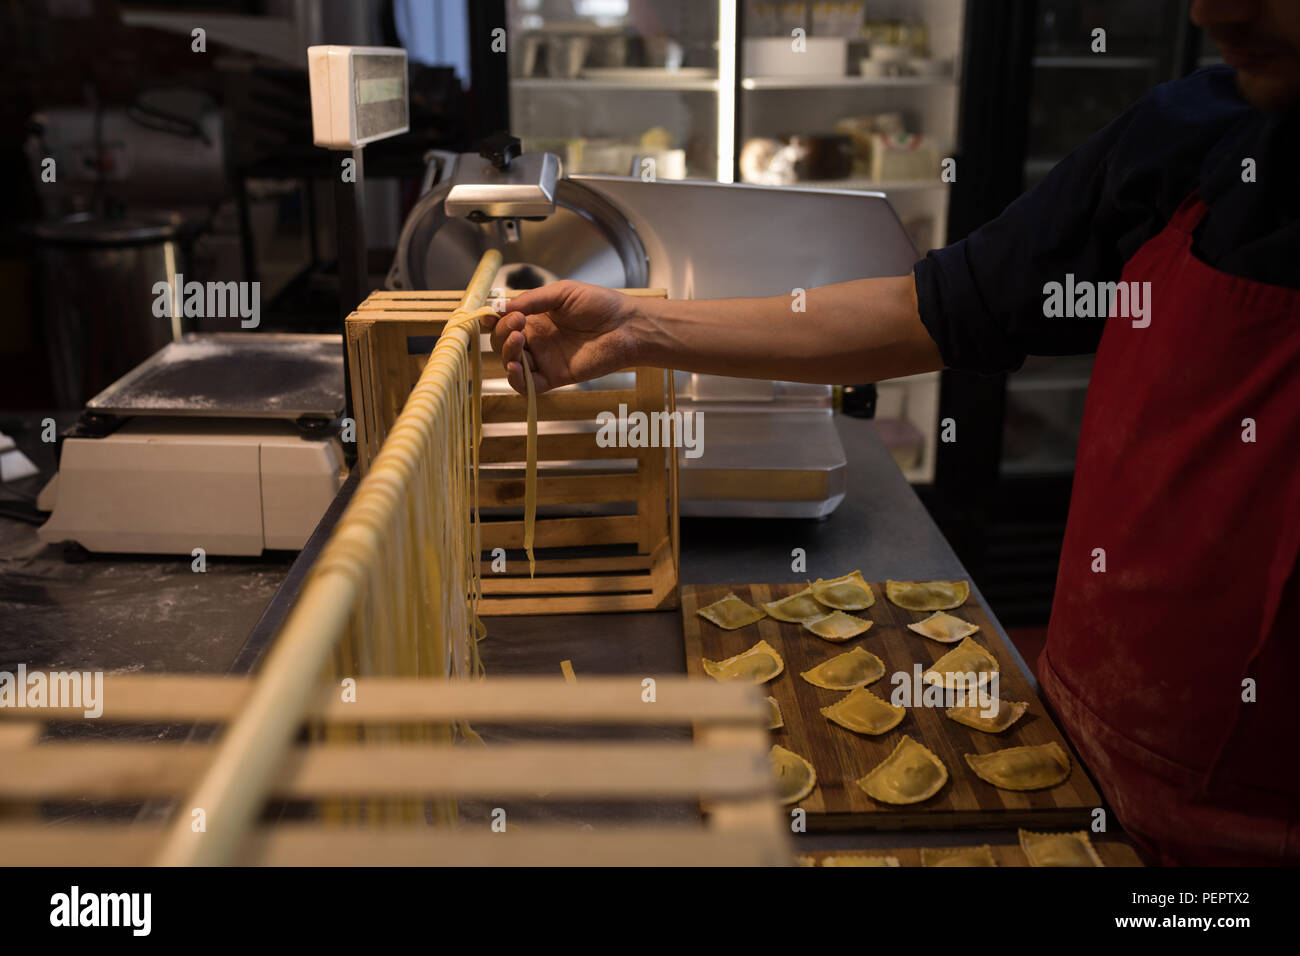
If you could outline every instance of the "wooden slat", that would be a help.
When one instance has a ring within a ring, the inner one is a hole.
[[[543,393],[537,399],[539,420],[552,421],[595,420],[597,415],[604,410],[616,413],[620,402],[633,408],[638,393],[630,389],[591,391],[580,390]],[[483,395],[483,423],[517,422],[526,420],[527,405],[525,397],[517,394]]]
[[[639,488],[637,477],[631,474],[603,474],[599,475],[569,475],[557,477],[538,477],[537,484],[539,505],[563,505],[636,501]],[[521,506],[524,502],[525,480],[521,478],[479,479],[479,507]]]
[[[637,450],[618,447],[602,447],[596,443],[596,433],[590,431],[565,433],[538,433],[538,462],[619,459],[631,459],[637,457]],[[526,435],[516,435],[484,436],[480,448],[480,462],[487,463],[524,462]]]
[[[616,830],[591,832],[550,825],[502,833],[447,830],[420,826],[398,826],[370,829],[310,824],[263,826],[250,835],[234,862],[246,866],[732,866],[789,865],[793,856],[789,840],[773,841],[767,833],[721,833],[690,825],[640,825]],[[0,866],[144,866],[154,857],[163,837],[162,828],[152,825],[42,825],[27,823],[0,825]]]
[[[367,797],[425,798],[634,799],[718,798],[763,795],[770,790],[770,769],[765,754],[699,745],[634,741],[615,744],[594,742],[509,745],[489,748],[376,744],[338,744],[293,748],[270,783],[269,796],[291,799]],[[48,743],[5,752],[6,773],[0,779],[0,800],[73,799],[120,801],[185,795],[196,785],[216,752],[216,746],[152,743]]]
[[[1003,734],[989,735],[955,723],[936,707],[910,706],[901,725],[877,737],[856,734],[829,722],[819,711],[845,694],[815,687],[798,676],[819,663],[859,645],[879,657],[886,666],[885,676],[868,688],[887,700],[894,690],[893,675],[902,672],[910,681],[916,662],[926,668],[951,648],[907,631],[905,626],[929,615],[898,608],[886,599],[883,583],[873,583],[875,605],[855,615],[874,621],[873,627],[858,638],[837,645],[814,637],[800,626],[768,618],[734,631],[724,631],[698,617],[696,610],[732,591],[754,606],[799,591],[807,584],[794,582],[768,585],[727,585],[682,588],[682,611],[688,674],[704,675],[700,658],[720,659],[739,653],[763,638],[784,657],[785,671],[761,689],[778,700],[786,726],[773,734],[772,740],[804,756],[817,768],[818,787],[798,805],[807,811],[810,829],[876,828],[1027,827],[1085,826],[1102,799],[1074,754],[1070,777],[1058,787],[1030,793],[1001,790],[974,776],[963,755],[1055,741],[1070,753],[1070,748],[996,632],[989,617],[973,598],[950,613],[980,626],[973,639],[988,649],[1000,663],[1000,697],[1030,703],[1027,715]],[[910,806],[880,805],[855,784],[890,753],[904,733],[931,749],[946,766],[951,779],[932,799]]]
[[[483,594],[496,596],[509,594],[528,595],[583,592],[588,593],[609,593],[650,592],[654,583],[648,572],[638,575],[623,575],[538,577],[487,577],[482,580]]]
[[[584,572],[650,571],[654,559],[652,555],[632,555],[591,558],[539,559],[535,562],[537,575],[564,574],[580,574]],[[528,572],[526,559],[520,558],[507,563],[507,572],[499,574],[492,569],[493,561],[483,561],[480,566],[481,574],[485,580],[498,577],[507,578],[526,576]]]
[[[654,610],[659,609],[662,598],[655,593],[642,593],[628,594],[549,595],[544,597],[521,596],[515,597],[486,596],[480,601],[479,610],[483,616],[604,613]]]
[[[664,535],[667,522],[667,459],[676,454],[670,443],[676,436],[669,436],[669,448],[643,448],[638,458],[637,480],[638,486],[637,502],[638,506],[639,549],[644,552],[651,551]],[[666,410],[665,373],[659,371],[636,376],[637,407],[643,410],[660,411]]]
[[[535,527],[535,544],[537,548],[611,545],[616,544],[635,544],[638,539],[638,526],[635,516],[600,516],[575,518],[537,519]],[[481,545],[486,550],[497,547],[515,549],[523,547],[523,521],[484,521],[481,530]]]
[[[481,681],[357,677],[355,702],[344,702],[337,688],[323,685],[313,696],[305,712],[310,719],[351,723],[531,722],[627,725],[682,725],[690,723],[735,723],[765,719],[765,706],[753,687],[722,685],[676,676],[656,677],[656,702],[646,704],[640,677],[589,677],[576,690],[549,677],[489,677]],[[252,678],[202,675],[108,675],[104,676],[103,713],[94,723],[220,723],[231,719],[243,705],[251,689]],[[34,723],[16,715],[33,713],[0,707],[0,733],[14,732],[20,746],[32,744]],[[44,708],[39,712],[43,720],[84,721],[82,708]]]
[[[635,566],[610,565],[600,570],[648,570],[649,582],[613,582],[581,565],[562,569],[572,579],[567,586],[557,580],[559,566],[549,565],[546,574],[555,584],[553,589],[534,583],[510,590],[494,583],[482,613],[512,613],[568,613],[607,610],[640,610],[673,607],[677,604],[676,461],[671,449],[600,448],[592,425],[600,412],[616,412],[621,404],[648,414],[672,408],[671,387],[663,370],[635,369],[636,388],[598,391],[564,390],[539,396],[538,420],[550,426],[539,434],[539,461],[637,461],[637,470],[603,478],[573,473],[541,475],[538,503],[560,511],[587,510],[580,506],[613,503],[635,504],[634,514],[587,517],[546,517],[537,523],[537,548],[635,546],[639,552]],[[428,357],[410,354],[409,338],[437,336],[462,297],[458,290],[375,292],[348,318],[361,469],[365,474],[423,369]],[[482,422],[511,432],[525,421],[526,399],[511,393],[484,395]],[[481,477],[480,506],[516,508],[523,504],[523,480],[512,477]],[[523,463],[525,438],[522,434],[485,434],[480,451],[482,463]],[[522,522],[488,521],[483,526],[482,544],[485,550],[522,547]],[[496,379],[504,375],[497,355],[483,354],[483,376]],[[645,563],[645,558],[665,540],[670,544],[663,557]],[[591,602],[575,601],[572,589],[591,588]],[[663,297],[663,290],[624,290],[636,296]],[[563,431],[565,422],[583,423]],[[560,602],[546,609],[540,606],[552,600]]]
[[[32,746],[42,734],[42,724],[36,721],[24,719],[5,722],[0,722],[0,751]],[[12,715],[12,708],[0,708],[0,713],[8,712]],[[84,709],[73,711],[84,716]],[[40,710],[41,716],[45,716],[45,712]],[[28,711],[29,717],[35,712]]]
[[[810,853],[799,853],[797,859],[803,865],[821,866],[826,857],[895,857],[902,867],[922,867],[921,847],[905,847],[862,850],[817,851]],[[1144,865],[1137,853],[1130,845],[1118,840],[1099,840],[1092,838],[1092,844],[1106,867],[1140,867]],[[1018,844],[1002,844],[990,842],[990,849],[997,865],[1001,867],[1029,867],[1029,861]],[[938,851],[957,848],[933,848]]]

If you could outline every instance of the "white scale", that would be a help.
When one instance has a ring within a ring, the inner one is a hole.
[[[336,431],[345,407],[343,347],[340,335],[285,335],[251,332],[189,336],[171,343],[90,401],[77,427],[62,441],[58,473],[41,493],[38,506],[53,513],[38,533],[45,542],[75,541],[91,551],[145,553],[256,555],[267,549],[302,549],[347,476],[347,463]],[[335,150],[353,149],[408,130],[406,53],[401,49],[321,46],[308,49],[315,144]]]

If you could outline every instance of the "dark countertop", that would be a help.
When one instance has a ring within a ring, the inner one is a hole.
[[[189,558],[82,555],[71,561],[63,548],[41,545],[32,525],[0,517],[0,670],[22,661],[30,667],[142,671],[239,672],[252,668],[296,590],[307,559],[291,569],[295,554],[270,553],[254,559],[210,558],[205,575],[192,572]],[[823,520],[685,519],[682,523],[682,584],[770,582],[836,576],[858,567],[867,579],[962,579],[968,575],[866,420],[837,418],[848,461],[848,495],[833,515]],[[560,660],[571,659],[577,674],[659,674],[685,671],[679,610],[646,613],[487,618],[488,636],[481,649],[489,674],[560,674]],[[1015,842],[1015,830],[805,835],[798,840],[801,849]],[[21,422],[1,421],[0,425],[46,472],[53,467],[53,447],[38,442],[38,415]],[[805,576],[790,572],[791,551],[803,547],[808,558]],[[45,479],[34,477],[16,485],[17,492],[34,495]],[[521,736],[503,727],[484,736],[501,740]],[[662,816],[672,818],[690,810],[666,807]],[[550,728],[532,728],[522,736],[546,735]],[[1033,682],[1033,672],[1016,654],[1018,663]],[[1006,647],[1017,653],[999,624]]]
[[[878,437],[871,421],[836,416],[848,463],[847,494],[841,506],[827,519],[682,519],[681,584],[762,583],[838,576],[858,567],[867,580],[968,578],[967,573]],[[571,659],[577,674],[658,673],[685,671],[679,610],[661,612],[486,619],[490,638],[481,645],[485,666],[493,673],[558,673],[559,660]],[[791,572],[792,549],[803,548],[808,559],[805,576]],[[1038,689],[1031,670],[1017,654],[1017,662]],[[1015,652],[1000,624],[996,624],[1005,644]],[[973,594],[987,607],[972,581]]]
[[[39,669],[86,669],[124,672],[145,671],[223,672],[228,669],[262,611],[278,590],[297,554],[293,552],[270,552],[255,558],[208,556],[205,574],[192,571],[190,556],[114,555],[91,554],[79,548],[46,545],[38,539],[36,525],[0,515],[0,670],[20,662]],[[14,415],[0,420],[0,427],[42,471],[42,475],[1,486],[0,500],[13,507],[34,498],[55,470],[55,445],[40,442],[40,413],[18,419]],[[75,414],[54,414],[60,434],[77,420]]]

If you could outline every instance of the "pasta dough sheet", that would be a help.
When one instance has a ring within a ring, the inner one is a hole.
[[[790,623],[799,623],[826,616],[829,610],[815,599],[810,588],[776,601],[763,603],[763,607],[770,616],[778,620]]]
[[[890,704],[864,687],[860,687],[831,705],[820,708],[820,712],[829,720],[851,731],[871,735],[880,735],[896,727],[904,719],[906,708]]]
[[[1091,843],[1088,832],[1084,830],[1060,833],[1031,832],[1021,829],[1019,833],[1019,842],[1032,867],[1101,867],[1105,865]]]
[[[698,615],[720,627],[729,630],[737,629],[756,622],[767,616],[765,612],[748,604],[733,593],[729,593],[721,599],[697,611]]]
[[[702,659],[702,664],[706,672],[715,679],[721,681],[739,681],[755,684],[765,683],[780,675],[784,668],[784,663],[777,651],[764,640],[760,641],[744,652],[720,661]]]
[[[875,598],[870,586],[863,578],[860,571],[856,570],[851,573],[838,578],[827,581],[819,579],[809,586],[815,600],[827,607],[848,611],[861,611],[873,606]]]
[[[920,611],[950,610],[963,604],[969,596],[969,583],[965,581],[945,581],[911,582],[888,580],[886,584],[886,594],[890,601],[898,606],[909,610]]]
[[[964,759],[977,776],[996,787],[1007,790],[1022,791],[1045,789],[1058,785],[1068,778],[1071,768],[1068,754],[1053,740],[1045,744],[1009,748],[985,754],[966,754]]]
[[[906,625],[907,629],[922,636],[941,643],[956,643],[978,631],[979,627],[960,618],[942,611],[938,611],[922,621]]]
[[[815,788],[817,779],[815,770],[810,762],[800,755],[778,745],[773,745],[770,752],[770,759],[777,781],[778,799],[781,804],[795,803],[807,796]]]
[[[946,716],[958,723],[986,733],[1001,733],[1016,723],[1027,712],[1028,703],[998,699],[996,703],[996,714],[986,717],[982,707],[975,705],[957,706],[949,708],[945,711]]]
[[[810,684],[832,690],[849,690],[867,685],[882,677],[885,672],[885,665],[877,656],[857,646],[851,651],[837,655],[802,673],[801,677]]]
[[[842,642],[864,633],[872,627],[873,622],[836,610],[826,616],[803,622],[803,628],[826,640],[834,642]]]
[[[839,856],[827,856],[822,859],[821,866],[826,867],[900,867],[900,863],[897,857],[884,856],[841,855]]]
[[[972,847],[946,848],[922,848],[920,852],[922,867],[994,867],[998,865],[988,844]]]
[[[871,797],[880,802],[899,805],[915,804],[933,797],[948,781],[948,771],[940,759],[926,747],[904,734],[892,752],[864,777],[857,781],[858,786]]]
[[[959,645],[935,661],[933,665],[922,674],[923,681],[953,690],[963,689],[974,690],[987,684],[995,673],[999,673],[998,663],[989,651],[970,638],[965,638]]]

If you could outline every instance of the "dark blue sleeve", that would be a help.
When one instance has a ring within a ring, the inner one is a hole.
[[[1217,67],[1156,88],[1059,163],[1042,182],[1013,202],[1000,216],[951,246],[931,252],[913,266],[920,316],[948,367],[990,373],[1018,369],[1027,355],[1079,354],[1096,350],[1105,319],[1045,318],[1043,285],[1065,280],[1067,274],[1095,282],[1118,281],[1125,263],[1143,243],[1160,231],[1183,199],[1194,190],[1208,155],[1226,131],[1249,110],[1236,92],[1232,71]]]

